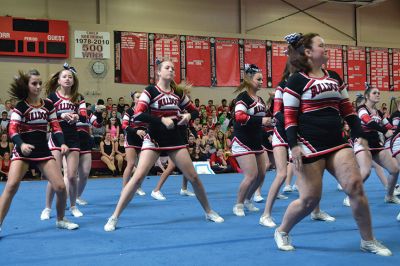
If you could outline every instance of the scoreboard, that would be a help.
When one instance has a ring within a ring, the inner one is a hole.
[[[69,28],[68,21],[39,19],[32,19],[16,18],[8,16],[0,17],[0,55],[9,56],[49,57],[54,58],[69,58]]]

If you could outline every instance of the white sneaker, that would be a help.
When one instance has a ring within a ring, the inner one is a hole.
[[[216,223],[223,223],[224,221],[224,219],[216,212],[212,210],[210,212],[205,214],[206,221],[207,220],[208,220],[212,221]]]
[[[76,203],[79,205],[83,206],[88,204],[88,202],[87,201],[83,199],[78,197],[77,199],[76,197]]]
[[[186,189],[185,190],[183,189],[180,190],[180,195],[185,196],[191,196],[191,197],[195,196],[195,193],[192,192]]]
[[[244,204],[242,204],[238,203],[240,204],[235,204],[233,208],[233,213],[237,216],[241,217],[245,216],[244,209]]]
[[[400,221],[400,211],[397,217],[397,220]]]
[[[144,196],[147,194],[141,189],[143,188],[139,187],[136,192],[136,194],[138,194],[140,196]]]
[[[276,198],[279,199],[285,200],[289,198],[288,197],[282,194],[278,194]]]
[[[312,220],[316,220],[330,222],[334,222],[336,220],[335,218],[331,216],[327,213],[321,210],[317,213],[312,212],[311,214],[311,218]]]
[[[158,192],[152,191],[151,193],[151,197],[152,197],[157,200],[164,201],[162,200],[166,200],[166,198],[162,193],[161,191],[156,191]]]
[[[259,208],[255,207],[253,203],[254,202],[249,201],[251,200],[246,199],[244,202],[244,206],[247,210],[251,212],[255,212],[259,211]]]
[[[261,216],[259,220],[259,224],[264,226],[272,228],[276,227],[276,224],[271,216]]]
[[[293,190],[291,186],[289,185],[285,185],[285,186],[282,191],[285,192],[293,192]]]
[[[111,216],[108,220],[104,227],[104,230],[108,232],[113,231],[116,229],[117,221],[118,223],[118,218],[116,218],[113,216]]]
[[[396,196],[388,196],[386,195],[384,200],[387,204],[388,203],[400,204],[400,199]]]
[[[345,206],[350,207],[350,201],[348,196],[346,196],[343,201],[343,205]]]
[[[40,218],[42,220],[48,220],[50,219],[51,209],[49,208],[45,208],[42,212]]]
[[[83,213],[75,206],[71,207],[70,206],[70,211],[73,216],[77,218],[80,217],[84,216],[83,215]]]
[[[71,222],[64,217],[63,220],[56,221],[56,227],[62,229],[73,230],[79,228],[79,225],[75,223]]]
[[[292,187],[293,192],[294,191],[298,191],[298,189],[296,185],[294,184]]]
[[[255,202],[259,203],[263,201],[265,199],[259,194],[255,194],[253,198],[254,202]]]
[[[285,251],[291,251],[296,249],[291,245],[291,241],[290,237],[287,233],[283,232],[279,232],[276,228],[274,235],[274,238],[277,245],[278,249]]]
[[[338,183],[337,185],[337,189],[340,191],[344,191],[343,190],[342,186]]]
[[[361,240],[361,244],[360,247],[362,251],[374,253],[381,256],[391,256],[392,254],[392,252],[386,247],[381,243],[375,239],[369,241]]]
[[[400,185],[398,184],[396,184],[393,195],[395,196],[399,196],[400,194]]]

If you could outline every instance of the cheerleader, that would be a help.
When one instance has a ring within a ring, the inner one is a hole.
[[[232,141],[232,156],[235,156],[238,163],[244,174],[244,178],[239,187],[236,203],[233,208],[233,213],[237,216],[245,216],[244,207],[249,211],[258,211],[259,209],[252,204],[251,197],[263,181],[266,171],[266,165],[264,153],[264,149],[262,145],[262,127],[267,126],[271,124],[271,118],[266,116],[266,107],[264,101],[256,94],[261,88],[263,81],[261,70],[257,66],[253,65],[246,65],[244,80],[235,92],[240,92],[235,101],[234,118],[234,137]],[[243,89],[246,91],[241,92]]]
[[[359,145],[355,144],[354,149],[357,157],[359,157],[358,162],[361,170],[365,173],[363,177],[364,181],[368,178],[372,167],[372,160],[389,172],[389,177],[387,181],[387,193],[385,196],[384,201],[388,203],[393,203],[400,204],[400,199],[394,195],[395,186],[398,178],[399,170],[397,162],[394,158],[396,152],[393,153],[393,158],[390,149],[390,145],[396,138],[392,139],[393,133],[393,127],[389,122],[375,107],[380,100],[380,93],[379,89],[371,87],[367,83],[367,87],[364,93],[365,103],[358,107],[358,115],[361,120],[362,127],[366,140],[368,141],[369,149],[365,149]],[[350,203],[346,197],[342,204],[348,207]],[[384,136],[386,140],[380,138],[380,135]],[[392,146],[396,151],[396,146]]]
[[[66,183],[70,200],[70,211],[74,217],[79,217],[83,216],[82,212],[76,207],[76,200],[78,191],[77,186],[77,175],[79,162],[80,140],[76,125],[79,120],[79,115],[85,115],[86,111],[86,105],[84,101],[79,101],[79,91],[78,93],[79,82],[74,68],[65,63],[63,69],[52,75],[49,81],[45,84],[46,88],[46,94],[49,100],[54,104],[59,122],[65,137],[66,143],[69,148],[69,152],[64,155],[66,158],[66,166],[64,166],[64,179]],[[41,215],[41,220],[45,220],[50,219],[51,208],[54,192],[49,183],[46,192],[46,206]],[[62,155],[60,151],[60,145],[52,134],[49,140],[49,147],[59,166],[61,170],[62,167]]]
[[[137,91],[131,92],[131,97],[133,100],[132,106],[125,112],[122,121],[122,128],[125,133],[125,141],[124,145],[125,149],[125,156],[127,164],[125,169],[123,173],[123,188],[128,183],[134,171],[135,166],[143,143],[143,139],[146,134],[148,124],[135,119],[134,109],[138,102],[140,97],[141,93]],[[143,197],[146,194],[139,185],[139,187],[135,193]]]
[[[135,108],[135,115],[137,120],[149,123],[149,130],[144,138],[142,149],[137,168],[133,176],[126,185],[123,190],[115,210],[104,227],[104,231],[111,231],[115,230],[118,219],[124,209],[133,197],[135,192],[138,188],[147,174],[158,158],[161,151],[165,151],[175,164],[190,181],[198,199],[206,213],[206,219],[219,223],[225,221],[217,213],[210,208],[204,188],[195,170],[189,154],[186,148],[184,137],[178,129],[178,125],[186,125],[190,120],[193,115],[198,115],[198,113],[186,94],[182,86],[177,86],[173,80],[175,73],[174,66],[171,61],[164,61],[158,64],[157,72],[159,77],[157,84],[146,87],[141,95],[138,103]],[[179,113],[185,108],[189,113]],[[149,109],[151,113],[146,113]]]
[[[324,41],[318,34],[311,33],[306,35],[292,34],[285,37],[289,44],[289,60],[295,71],[286,84],[283,97],[285,129],[295,169],[298,173],[297,184],[300,198],[295,200],[287,207],[282,223],[275,231],[274,239],[279,249],[286,251],[295,250],[288,235],[292,228],[314,209],[320,201],[322,190],[322,179],[325,168],[332,173],[342,186],[344,191],[349,195],[354,218],[359,228],[361,236],[361,247],[363,251],[375,253],[384,256],[390,256],[392,252],[373,237],[370,212],[367,198],[364,192],[361,174],[351,147],[342,137],[342,116],[351,128],[352,137],[356,138],[358,143],[366,143],[360,137],[362,132],[359,118],[354,112],[345,86],[337,73],[324,70],[322,66],[326,64],[328,59]]]
[[[28,170],[30,163],[37,164],[41,172],[45,174],[57,196],[56,208],[57,210],[57,216],[56,227],[71,230],[79,228],[78,225],[67,220],[64,216],[67,195],[60,169],[54,159],[48,147],[46,138],[48,125],[50,125],[54,138],[57,139],[62,153],[68,152],[68,148],[64,143],[64,138],[60,126],[58,122],[53,104],[49,101],[40,98],[41,88],[42,82],[40,77],[40,73],[36,70],[31,70],[27,73],[19,72],[12,83],[9,93],[19,101],[13,110],[9,128],[9,134],[14,144],[12,160],[9,171],[8,180],[0,199],[0,228],[11,204],[12,200],[18,189],[20,183],[25,174]]]
[[[276,168],[276,175],[269,190],[265,207],[264,212],[259,220],[259,224],[268,227],[275,227],[276,225],[271,215],[272,209],[280,188],[283,184],[288,175],[288,168],[291,167],[291,162],[289,165],[287,160],[288,154],[288,148],[287,139],[284,127],[284,120],[283,93],[287,80],[291,74],[289,61],[288,61],[285,68],[281,82],[277,86],[274,97],[273,111],[275,122],[274,131],[272,139],[273,152]],[[325,212],[320,210],[318,205],[311,214],[311,218],[314,220],[319,220],[332,222],[336,219]]]

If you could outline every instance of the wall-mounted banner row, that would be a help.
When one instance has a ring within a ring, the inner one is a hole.
[[[155,82],[157,70],[156,61],[168,59],[174,63],[176,73],[175,82],[185,80],[195,86],[237,87],[243,78],[245,64],[256,64],[261,68],[264,76],[264,87],[276,87],[280,80],[287,61],[287,44],[283,42],[278,42],[259,40],[248,40],[229,38],[191,36],[114,31],[115,51],[115,82],[119,83],[140,84],[151,84]],[[326,68],[336,71],[349,85],[349,90],[364,90],[364,85],[367,81],[382,90],[400,90],[400,49],[359,47],[336,45],[327,45],[329,60]]]

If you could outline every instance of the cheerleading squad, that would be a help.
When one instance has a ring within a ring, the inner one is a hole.
[[[342,204],[351,207],[360,233],[362,250],[384,256],[390,256],[392,252],[374,237],[368,200],[364,192],[363,183],[369,177],[372,167],[381,172],[385,169],[389,174],[388,178],[380,174],[382,182],[386,188],[385,202],[400,204],[400,199],[395,195],[400,163],[400,109],[388,119],[377,110],[376,105],[380,100],[379,88],[368,87],[355,110],[348,98],[347,87],[336,72],[323,69],[328,60],[324,41],[319,35],[313,33],[304,35],[295,33],[284,37],[288,43],[288,61],[281,81],[268,105],[257,94],[263,84],[263,77],[260,69],[255,65],[246,65],[244,80],[236,90],[237,96],[232,107],[233,133],[230,152],[232,161],[244,176],[239,186],[233,212],[237,216],[242,217],[259,210],[252,202],[262,200],[260,191],[266,172],[273,161],[276,166],[276,176],[269,190],[264,211],[259,222],[262,226],[277,227],[274,236],[277,247],[285,251],[294,250],[289,233],[297,223],[310,214],[312,219],[332,222],[336,219],[320,209],[319,203],[322,195],[322,177],[325,169],[333,175],[347,196]],[[9,134],[14,145],[7,182],[0,200],[0,224],[2,224],[21,181],[30,164],[35,164],[49,181],[46,192],[45,208],[40,216],[42,220],[50,219],[52,202],[56,194],[57,227],[70,230],[78,228],[78,224],[68,221],[64,215],[68,195],[70,202],[70,212],[75,218],[83,215],[75,203],[87,203],[80,198],[86,185],[91,163],[91,151],[93,144],[90,130],[100,127],[103,122],[103,107],[97,108],[93,114],[88,115],[84,98],[78,91],[79,84],[75,68],[66,65],[45,83],[47,99],[41,99],[42,81],[38,70],[32,70],[27,73],[19,72],[11,85],[10,94],[19,101],[11,114],[9,129]],[[205,219],[221,224],[225,220],[211,208],[206,191],[192,163],[192,157],[187,147],[193,144],[188,128],[191,123],[199,129],[199,111],[187,96],[190,86],[184,83],[178,84],[174,83],[175,71],[172,61],[157,62],[158,83],[146,87],[142,93],[137,92],[131,93],[135,103],[125,110],[122,122],[123,134],[117,140],[118,149],[113,147],[111,133],[107,133],[105,140],[99,145],[105,162],[120,154],[118,170],[125,158],[127,165],[123,173],[123,188],[116,206],[104,227],[104,231],[114,231],[122,213],[127,205],[140,190],[142,182],[160,156],[168,156],[168,165],[151,195],[157,200],[165,200],[161,187],[176,167],[183,173],[181,195],[196,196],[205,213]],[[296,185],[299,192],[299,198],[290,203],[279,227],[272,217],[272,208],[281,186],[292,171],[297,177]],[[222,170],[228,167],[221,148],[214,159]],[[344,122],[351,132],[344,139],[342,130]],[[211,135],[205,142],[211,145],[215,137]],[[187,189],[188,181],[193,186],[193,193]],[[48,127],[51,134],[47,139]],[[118,137],[120,132],[112,132]]]

